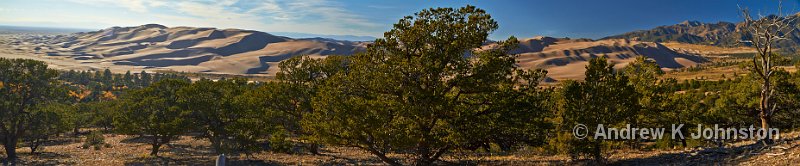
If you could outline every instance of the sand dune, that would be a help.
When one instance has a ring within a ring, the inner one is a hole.
[[[562,80],[571,79],[578,80],[583,79],[586,65],[590,59],[602,56],[607,57],[609,61],[615,64],[615,68],[622,68],[634,60],[638,56],[645,56],[656,61],[663,70],[669,70],[692,66],[708,61],[704,58],[696,55],[691,55],[677,52],[659,43],[632,41],[621,39],[612,39],[595,41],[587,39],[576,39],[541,37],[534,37],[536,38],[521,39],[519,48],[511,52],[518,54],[517,60],[519,65],[524,68],[542,68],[548,70],[548,77],[554,80]],[[496,47],[496,44],[489,44],[483,47],[488,48]]]
[[[366,44],[362,42],[339,41],[328,39],[293,39],[257,31],[234,29],[201,28],[185,27],[167,27],[156,24],[148,24],[134,27],[113,27],[97,31],[58,36],[52,39],[30,41],[41,41],[53,48],[59,48],[49,50],[48,55],[55,56],[64,56],[89,63],[136,66],[142,66],[146,68],[191,72],[199,72],[233,74],[250,74],[270,76],[275,74],[277,63],[292,56],[307,55],[322,57],[329,55],[349,55],[365,49]]]

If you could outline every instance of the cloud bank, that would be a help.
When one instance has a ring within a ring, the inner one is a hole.
[[[251,29],[272,32],[290,32],[311,33],[335,35],[355,35],[378,36],[387,28],[349,10],[345,4],[327,0],[293,0],[289,1],[271,0],[222,0],[218,1],[204,0],[176,1],[164,0],[70,0],[60,2],[59,10],[0,10],[0,19],[0,23],[18,23],[63,24],[69,27],[76,27],[90,25],[101,26],[125,26],[155,23],[171,26],[189,26]],[[94,12],[67,10],[76,7],[94,9]],[[18,1],[17,3],[34,4],[27,1]],[[23,5],[8,5],[12,6],[25,6]]]

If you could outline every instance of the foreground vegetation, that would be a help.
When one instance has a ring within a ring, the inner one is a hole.
[[[281,62],[281,71],[272,82],[251,82],[243,78],[193,81],[173,74],[113,74],[109,72],[60,72],[48,69],[44,62],[14,59],[0,59],[0,128],[7,162],[16,163],[18,146],[27,146],[33,154],[52,138],[63,138],[66,134],[87,135],[82,148],[100,149],[116,147],[106,143],[104,132],[136,136],[149,145],[149,157],[160,156],[161,147],[187,138],[206,141],[211,154],[253,154],[261,152],[319,154],[327,147],[345,147],[361,149],[388,165],[429,165],[449,163],[441,158],[455,152],[515,152],[534,149],[540,153],[567,154],[576,159],[591,158],[598,163],[605,163],[605,152],[622,149],[667,149],[726,144],[728,140],[693,140],[689,139],[629,140],[594,139],[592,133],[584,140],[572,136],[572,127],[580,123],[592,127],[597,125],[645,127],[667,127],[673,124],[685,124],[687,130],[698,125],[718,125],[722,127],[745,127],[770,122],[769,127],[794,129],[800,107],[800,74],[787,72],[770,64],[742,68],[754,72],[717,81],[662,79],[663,73],[655,62],[641,57],[623,70],[616,70],[602,57],[589,60],[585,81],[566,81],[555,87],[538,86],[547,74],[545,70],[528,70],[517,68],[514,55],[506,54],[519,43],[513,36],[494,49],[479,49],[498,25],[485,11],[469,6],[461,8],[441,8],[425,10],[402,19],[364,52],[353,56],[330,56],[324,59],[297,57]],[[764,122],[764,84],[770,88],[769,119]],[[756,73],[765,67],[772,69],[768,80]],[[80,132],[86,128],[97,129],[90,133]]]

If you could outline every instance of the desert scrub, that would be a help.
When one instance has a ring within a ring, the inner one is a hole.
[[[290,153],[292,150],[292,145],[291,141],[287,139],[288,137],[286,132],[282,130],[280,130],[274,133],[273,133],[269,139],[269,149],[274,152],[285,153]]]
[[[110,145],[105,143],[105,139],[103,135],[100,131],[94,131],[87,135],[83,145],[82,144],[82,148],[87,149],[92,146],[95,150],[99,150],[101,147],[105,146],[106,147],[110,147]]]

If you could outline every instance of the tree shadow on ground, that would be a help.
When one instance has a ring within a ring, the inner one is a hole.
[[[129,166],[138,166],[161,165],[215,165],[215,158],[206,156],[194,156],[188,157],[184,156],[179,158],[163,157],[147,157],[137,158],[133,161],[126,162],[124,165]],[[267,166],[284,165],[273,161],[256,160],[246,159],[241,159],[238,157],[226,158],[226,165],[247,166]]]
[[[766,145],[760,142],[758,142],[748,145],[728,148],[722,147],[699,149],[685,152],[667,153],[644,158],[635,158],[619,160],[609,164],[611,165],[735,165],[740,162],[744,161],[763,153],[767,153],[775,147],[780,147],[781,144]],[[783,140],[779,142],[793,142],[798,138],[794,138],[790,140]]]
[[[321,156],[325,156],[330,157],[333,159],[317,164],[320,165],[330,166],[343,165],[378,165],[385,164],[380,160],[376,158],[360,159],[356,159],[330,154],[320,154]],[[398,158],[393,158],[394,160],[398,161],[402,160]],[[303,163],[299,163],[297,164],[301,164]]]
[[[255,160],[234,160],[230,161],[227,161],[226,163],[227,165],[246,166],[278,166],[283,164],[281,164],[273,161]]]
[[[551,160],[544,159],[540,160],[530,160],[518,161],[496,160],[478,160],[480,161],[472,160],[465,160],[450,162],[443,163],[443,165],[583,165],[582,162],[568,162],[564,160]]]
[[[178,157],[141,157],[133,159],[133,161],[126,162],[124,165],[131,165],[135,166],[144,165],[214,165],[215,163],[216,155],[210,147],[206,146],[197,146],[182,144],[169,144],[162,146],[160,154],[170,153],[170,156],[180,156]],[[270,161],[243,159],[239,156],[228,156],[226,164],[231,165],[282,165],[272,161]],[[134,142],[141,138],[141,137],[130,139],[129,141]],[[145,136],[143,140],[148,140]]]
[[[176,155],[185,156],[213,156],[214,154],[212,148],[208,146],[197,146],[182,144],[167,144],[166,147],[162,147],[162,151],[167,151]]]
[[[83,141],[79,138],[59,138],[57,139],[48,140],[42,144],[43,147],[52,146],[66,145],[76,143],[82,142]]]
[[[125,144],[138,143],[147,144],[151,142],[151,137],[147,136],[136,136],[132,137],[129,137],[119,141],[121,142],[119,143],[127,143]]]

